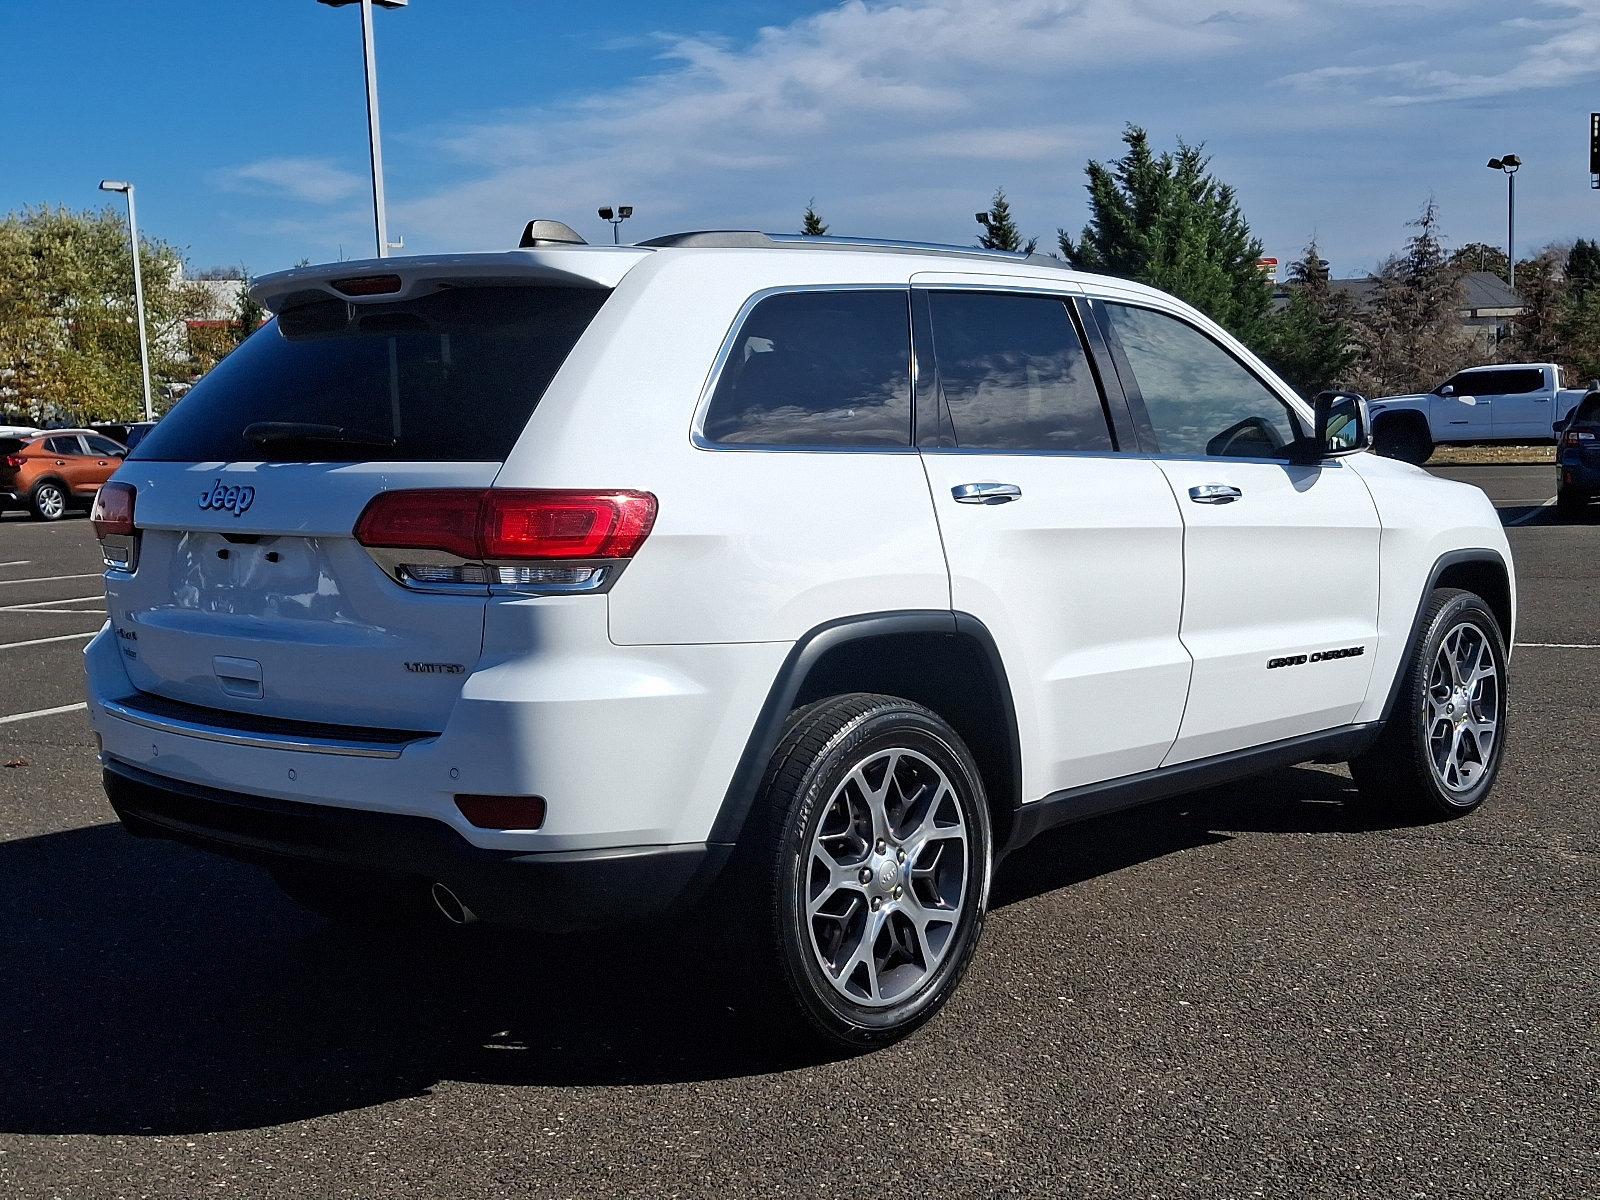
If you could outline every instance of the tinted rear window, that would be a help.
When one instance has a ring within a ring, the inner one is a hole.
[[[809,291],[775,294],[756,303],[737,335],[705,415],[703,433],[711,442],[736,445],[882,448],[909,447],[911,439],[909,293],[905,289],[841,291]]]
[[[193,462],[232,461],[501,461],[506,457],[553,377],[610,293],[597,289],[510,286],[452,288],[402,302],[354,304],[331,298],[287,309],[220,363],[137,445],[133,459]],[[295,424],[344,430],[344,441],[322,438],[288,439],[283,430]],[[271,422],[278,432],[267,444],[244,436],[248,426]]]

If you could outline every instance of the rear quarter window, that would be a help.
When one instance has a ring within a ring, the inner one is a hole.
[[[520,286],[447,288],[418,298],[390,303],[354,303],[330,297],[284,310],[206,375],[137,445],[130,459],[191,462],[270,461],[503,461],[568,354],[610,294],[602,289]],[[244,436],[247,427],[264,423],[342,430],[349,436],[263,441]]]
[[[900,288],[779,293],[756,302],[733,339],[701,425],[707,443],[739,447],[898,448],[911,445],[909,290]]]

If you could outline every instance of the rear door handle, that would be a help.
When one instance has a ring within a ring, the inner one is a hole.
[[[956,502],[970,504],[1001,504],[1020,499],[1022,494],[1020,486],[1014,484],[995,482],[976,482],[953,486],[951,490]]]
[[[1214,483],[1194,486],[1189,489],[1189,496],[1193,502],[1208,504],[1227,504],[1242,498],[1242,490],[1231,485]]]

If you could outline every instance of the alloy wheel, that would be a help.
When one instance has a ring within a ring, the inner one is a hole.
[[[1442,640],[1431,668],[1427,686],[1426,713],[1429,758],[1437,779],[1449,793],[1469,792],[1479,782],[1493,760],[1501,722],[1503,697],[1499,671],[1487,634],[1475,624],[1464,622],[1453,627]]]
[[[875,751],[853,767],[825,803],[811,839],[803,875],[804,921],[817,962],[834,989],[856,1004],[880,1008],[907,1000],[936,971],[950,949],[969,900],[972,848],[962,802],[946,773],[928,757],[906,748]]]

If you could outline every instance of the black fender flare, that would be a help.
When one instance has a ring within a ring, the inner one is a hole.
[[[1399,665],[1391,681],[1380,721],[1387,723],[1397,702],[1405,674],[1405,667],[1421,636],[1424,612],[1429,598],[1447,569],[1464,563],[1483,562],[1496,566],[1505,574],[1509,591],[1512,578],[1510,568],[1504,557],[1495,549],[1483,547],[1460,549],[1444,553],[1435,562],[1417,600],[1414,616]],[[1503,629],[1502,633],[1509,651],[1513,641],[1514,629]]]
[[[852,642],[903,634],[934,633],[969,639],[979,647],[993,676],[992,681],[1001,699],[1001,719],[1005,722],[1015,796],[992,798],[998,811],[1011,811],[1020,803],[1021,771],[1020,737],[1010,683],[994,639],[982,622],[969,614],[947,610],[902,610],[855,615],[832,620],[813,628],[795,642],[778,671],[740,757],[707,840],[714,843],[736,843],[747,820],[769,762],[782,736],[783,728],[811,671],[827,653]]]

